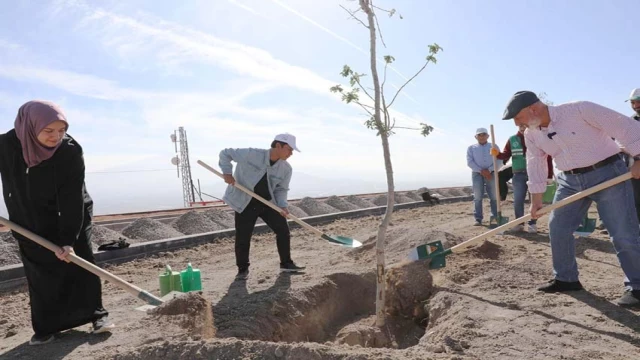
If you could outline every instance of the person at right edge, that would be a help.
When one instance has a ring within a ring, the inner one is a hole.
[[[294,150],[298,151],[295,136],[286,133],[277,135],[271,144],[271,149],[243,148],[239,149],[231,148],[223,149],[219,155],[219,165],[222,170],[225,182],[229,185],[223,197],[224,202],[235,211],[235,253],[238,270],[235,280],[247,280],[249,273],[249,263],[250,243],[257,219],[261,218],[276,235],[276,244],[280,259],[280,269],[284,272],[296,272],[306,268],[298,266],[292,261],[290,251],[290,232],[286,218],[289,214],[287,198],[292,171],[291,165],[286,161],[292,154]],[[234,186],[236,181],[266,200],[271,201],[281,208],[281,212],[276,211]],[[234,175],[232,175],[233,168],[231,160],[237,163]]]
[[[509,101],[503,115],[504,120],[514,119],[516,126],[526,125],[525,137],[527,145],[527,163],[528,183],[532,198],[530,210],[532,218],[540,218],[538,211],[543,207],[542,198],[546,189],[548,170],[546,156],[552,156],[560,173],[557,177],[557,188],[554,199],[554,203],[628,172],[628,168],[619,153],[621,149],[617,142],[636,160],[640,159],[640,123],[620,113],[589,101],[577,101],[553,106],[544,104],[532,91],[520,91],[515,93]],[[624,181],[552,211],[549,220],[549,232],[554,278],[538,290],[550,293],[582,290],[576,259],[574,231],[578,228],[593,201],[607,226],[624,275],[625,292],[617,301],[618,305],[628,307],[640,307],[640,238],[638,233],[639,221],[635,213],[631,181]],[[640,160],[629,169],[635,179],[640,179]]]
[[[527,183],[528,179],[526,163],[526,144],[524,134],[526,127],[521,124],[517,133],[509,138],[502,152],[495,148],[490,149],[491,155],[502,161],[508,161],[511,157],[512,163],[511,169],[512,175],[514,207],[515,217],[518,218],[524,216],[524,204],[528,188]],[[537,219],[532,219],[528,222],[527,231],[530,233],[537,233]],[[553,166],[551,157],[547,155],[548,175],[548,179],[553,179]],[[525,227],[521,224],[516,227],[515,231],[523,231]]]

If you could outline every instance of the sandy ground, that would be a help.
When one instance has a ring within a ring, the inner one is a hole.
[[[190,326],[191,322],[167,315],[153,315],[134,310],[142,302],[110,284],[104,285],[104,302],[118,328],[112,334],[90,335],[88,325],[61,334],[53,343],[38,347],[27,346],[31,334],[28,299],[24,288],[0,295],[0,359],[381,359],[640,359],[640,311],[621,308],[613,303],[622,293],[622,273],[611,244],[606,235],[596,233],[577,241],[578,259],[584,291],[567,294],[540,294],[534,289],[552,277],[545,216],[539,223],[540,234],[512,233],[494,237],[469,252],[448,256],[446,268],[426,272],[424,262],[402,265],[409,249],[419,244],[440,239],[450,245],[485,232],[486,227],[474,227],[471,202],[397,211],[388,233],[387,260],[392,268],[413,267],[407,272],[394,275],[390,285],[403,296],[394,300],[394,315],[384,329],[373,328],[375,277],[375,247],[373,243],[379,217],[343,220],[321,227],[323,231],[353,237],[365,242],[361,249],[347,249],[329,244],[301,230],[293,230],[292,245],[294,261],[307,267],[305,274],[283,275],[278,272],[278,259],[273,236],[269,234],[255,236],[252,245],[250,278],[245,282],[233,282],[236,273],[232,239],[106,268],[129,281],[156,294],[159,288],[157,277],[166,263],[181,271],[189,261],[203,272],[203,297],[211,302],[215,333]],[[507,215],[514,218],[510,204],[503,207]]]

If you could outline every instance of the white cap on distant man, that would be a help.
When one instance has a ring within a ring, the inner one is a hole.
[[[627,102],[625,101],[635,100],[640,100],[640,88],[636,88],[632,90],[630,96],[628,97],[630,98],[624,101]]]
[[[286,133],[282,134],[277,134],[274,140],[288,144],[291,148],[299,152],[302,152],[297,148],[296,143],[296,137],[293,135]]]
[[[488,134],[488,132],[486,128],[478,128],[476,131],[476,135],[483,134]]]

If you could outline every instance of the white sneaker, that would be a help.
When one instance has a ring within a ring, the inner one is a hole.
[[[528,224],[528,225],[527,229],[528,233],[537,233],[537,225],[535,224]]]

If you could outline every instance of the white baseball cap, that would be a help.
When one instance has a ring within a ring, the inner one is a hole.
[[[288,133],[283,133],[285,134],[279,134],[273,139],[276,141],[282,142],[287,144],[296,151],[301,152],[297,147],[296,144],[296,138],[295,136]]]
[[[478,128],[476,131],[476,135],[481,134],[488,134],[488,132],[486,128]]]
[[[629,99],[625,100],[625,102],[631,100],[640,100],[640,88],[636,88],[632,90],[630,96],[629,94]]]

